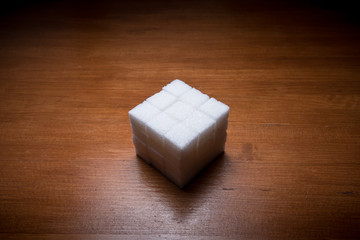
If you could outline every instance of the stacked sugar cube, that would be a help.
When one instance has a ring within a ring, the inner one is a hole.
[[[145,161],[154,166],[177,185],[182,188],[194,177],[212,160],[217,156],[224,151],[225,143],[227,135],[226,131],[228,123],[229,110],[228,106],[202,93],[198,90],[177,79],[168,84],[159,92],[150,97],[136,107],[129,111],[129,115],[133,136],[133,140],[137,154]]]

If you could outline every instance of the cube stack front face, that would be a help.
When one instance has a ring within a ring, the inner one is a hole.
[[[153,95],[137,106],[129,111],[129,115],[133,136],[133,140],[137,155],[141,157],[146,162],[154,166],[177,185],[182,188],[194,177],[212,160],[224,151],[225,143],[227,135],[226,132],[228,124],[229,108],[228,106],[202,93],[198,90],[189,86],[180,80],[174,80],[163,88],[160,92]]]

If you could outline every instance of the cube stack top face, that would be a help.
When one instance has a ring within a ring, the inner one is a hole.
[[[229,113],[229,107],[213,98],[209,98],[209,96],[190,86],[180,80],[176,79],[167,85],[159,92],[150,97],[136,107],[129,111],[130,122],[134,136],[140,141],[156,152],[159,152],[162,157],[166,158],[171,155],[180,162],[184,152],[190,148],[194,148],[193,153],[198,152],[199,143],[206,142],[206,139],[215,137],[217,125],[222,124],[226,119],[226,125]],[[169,154],[166,153],[166,149],[171,149]]]

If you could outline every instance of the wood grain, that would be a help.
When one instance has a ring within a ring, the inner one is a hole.
[[[223,1],[135,1],[125,3],[113,1],[37,1],[32,4],[10,8],[1,15],[0,32],[0,239],[159,239],[360,239],[360,38],[359,23],[349,9],[307,2]],[[176,77],[231,106],[226,151],[182,191],[155,170],[135,156],[127,112]]]

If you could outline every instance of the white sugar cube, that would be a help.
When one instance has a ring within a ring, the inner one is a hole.
[[[186,119],[191,113],[195,111],[195,107],[194,109],[191,105],[179,101],[168,107],[164,112],[166,113],[172,117],[180,121],[182,121]]]
[[[137,156],[138,155],[147,162],[150,163],[149,160],[149,156],[148,152],[147,145],[139,139],[134,135],[133,136],[133,142],[135,146]]]
[[[148,122],[154,117],[161,112],[159,110],[148,102],[143,102],[131,110],[129,112],[130,121],[133,135],[135,135],[136,136],[146,144],[146,140],[147,136],[146,132],[147,122]]]
[[[155,94],[147,99],[146,101],[148,102],[162,111],[174,102],[175,102],[177,98],[164,90],[160,92]]]
[[[148,130],[147,141],[149,146],[160,151],[165,147],[165,135],[174,125],[178,123],[178,121],[171,117],[167,114],[165,112],[161,112],[149,122],[148,123]]]
[[[163,91],[164,90],[172,94],[177,97],[181,96],[183,94],[191,89],[191,87],[182,81],[177,79],[167,85],[163,87]]]
[[[192,88],[180,97],[180,100],[194,107],[197,107],[206,102],[209,98],[209,96],[200,92],[200,91],[194,88]]]
[[[180,80],[176,79],[167,85],[159,92],[150,97],[145,101],[129,111],[129,115],[133,136],[133,141],[137,155],[156,168],[177,185],[182,188],[192,179],[208,164],[220,154],[224,151],[225,143],[227,136],[226,132],[228,124],[229,108],[228,106],[204,94]]]
[[[215,135],[216,138],[220,138],[227,129],[229,112],[229,107],[223,103],[216,100],[217,99],[211,98],[205,103],[199,107],[199,110],[203,112],[213,118],[216,122],[216,131]]]

